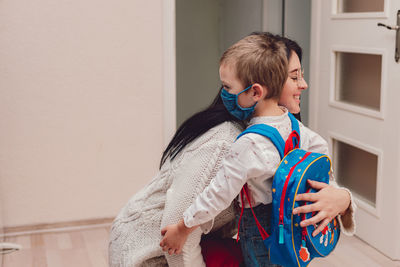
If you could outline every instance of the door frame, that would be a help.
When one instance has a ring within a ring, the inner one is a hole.
[[[311,87],[316,88],[320,88],[320,85],[317,72],[316,70],[320,69],[320,57],[319,59],[320,51],[319,36],[321,21],[319,14],[317,12],[313,12],[313,10],[321,10],[321,1],[312,1],[311,6],[311,26],[310,47],[310,51],[314,51],[310,55],[310,76],[309,83]],[[309,124],[310,128],[314,129],[318,129],[317,111],[318,99],[319,95],[318,90],[310,90],[309,95],[309,103],[314,103],[309,105]]]
[[[163,144],[165,148],[167,146],[176,130],[176,5],[175,0],[162,0],[163,18],[163,82],[163,115],[162,113],[163,121]]]

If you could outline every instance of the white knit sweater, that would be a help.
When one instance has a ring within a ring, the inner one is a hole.
[[[125,267],[138,266],[164,266],[168,265],[172,267],[189,267],[205,266],[201,252],[200,242],[201,234],[216,230],[229,223],[227,234],[231,236],[233,230],[231,222],[235,219],[234,211],[232,206],[223,212],[212,221],[202,225],[189,236],[184,246],[182,254],[171,256],[163,252],[159,245],[161,238],[161,228],[167,225],[178,222],[182,217],[183,213],[193,202],[214,177],[221,166],[222,160],[229,150],[231,145],[241,130],[236,124],[226,122],[213,128],[185,147],[181,153],[171,162],[167,160],[159,172],[148,185],[132,197],[127,204],[121,211],[113,223],[110,236],[109,253],[110,266],[121,266]]]

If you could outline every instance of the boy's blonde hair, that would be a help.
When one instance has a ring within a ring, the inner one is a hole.
[[[236,77],[242,82],[244,87],[247,87],[255,83],[258,83],[266,87],[268,91],[266,98],[279,98],[288,75],[288,65],[285,47],[282,42],[275,40],[268,36],[260,35],[250,35],[240,40],[225,51],[220,60],[220,65],[227,64],[233,64],[236,73]]]

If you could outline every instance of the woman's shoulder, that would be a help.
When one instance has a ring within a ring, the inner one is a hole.
[[[193,141],[188,147],[188,149],[193,149],[205,144],[215,144],[228,143],[230,144],[234,142],[236,138],[243,130],[240,125],[234,122],[225,122],[213,127]]]
[[[220,124],[212,128],[203,135],[206,136],[213,136],[214,138],[225,139],[228,141],[232,141],[236,139],[236,138],[243,130],[239,124],[234,122],[228,121]]]
[[[313,130],[306,126],[301,123],[300,124],[300,128],[301,146],[305,149],[314,152],[329,154],[328,143],[322,136]]]

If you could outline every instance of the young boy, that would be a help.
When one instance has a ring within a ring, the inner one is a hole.
[[[206,189],[201,193],[193,204],[184,212],[183,219],[177,224],[168,226],[162,229],[163,238],[160,243],[161,247],[170,254],[180,253],[188,235],[199,225],[209,221],[226,208],[239,193],[243,185],[247,183],[252,205],[259,220],[264,229],[269,230],[272,195],[271,190],[272,178],[281,159],[277,150],[270,140],[257,134],[250,133],[243,136],[234,143],[219,172]],[[278,105],[278,101],[287,78],[288,63],[286,57],[284,45],[268,36],[252,35],[241,40],[228,49],[223,55],[220,61],[220,76],[223,86],[221,96],[225,106],[230,113],[240,119],[245,119],[252,115],[249,125],[263,123],[275,127],[286,141],[291,131],[291,123],[287,109]],[[245,209],[239,234],[242,251],[246,266],[274,266],[269,263],[268,254],[250,211],[248,202],[239,204],[244,205]],[[300,124],[301,145],[302,149],[319,148],[314,152],[324,153],[328,151],[326,142],[318,135]]]

